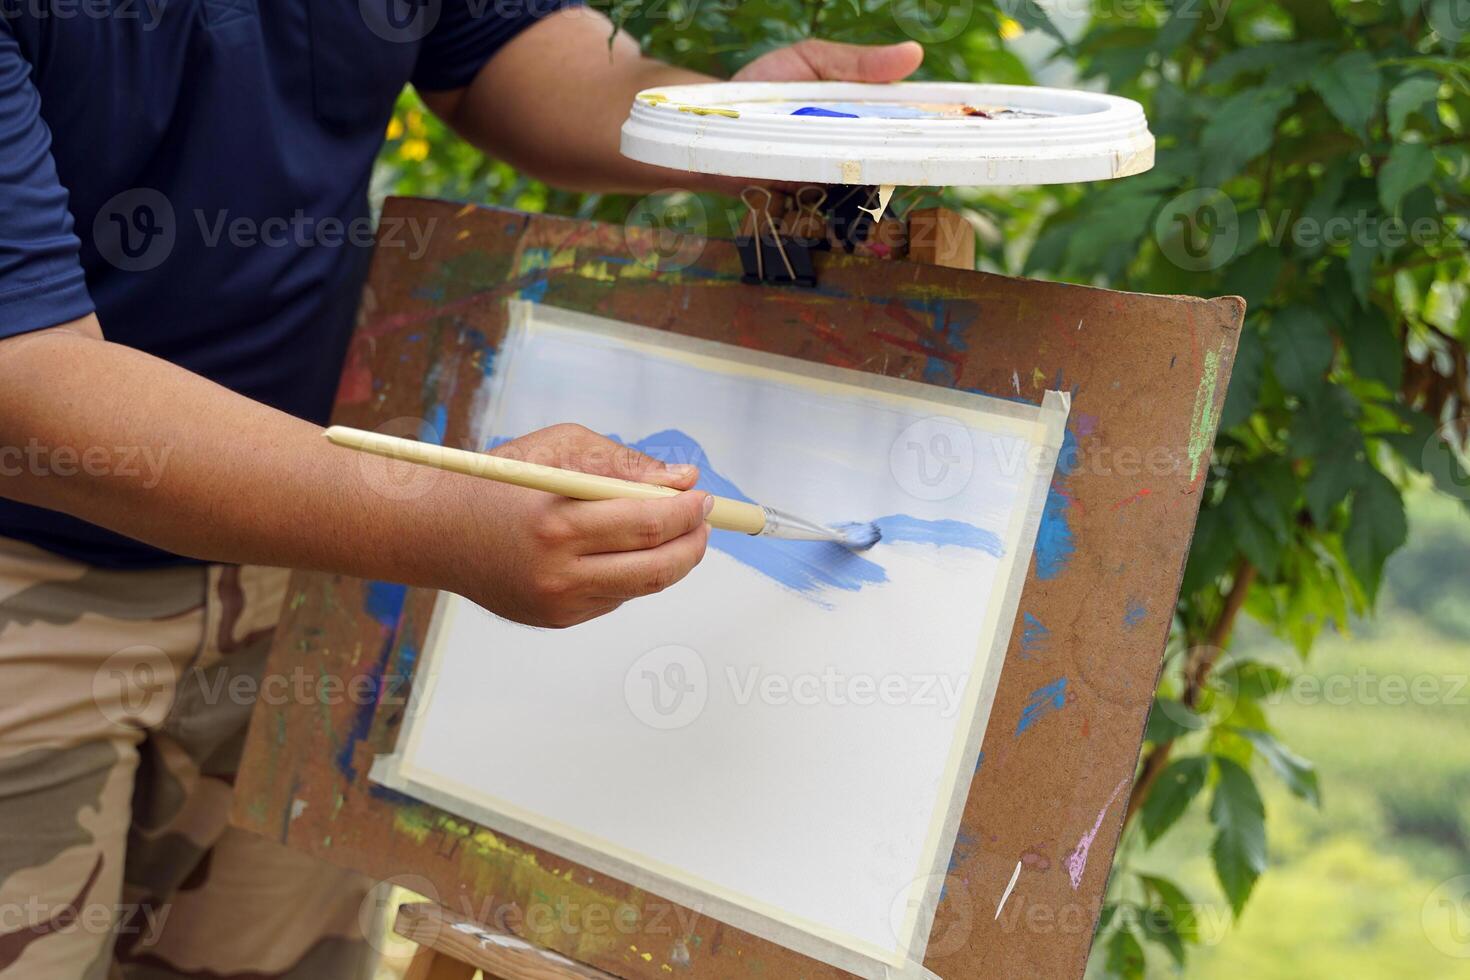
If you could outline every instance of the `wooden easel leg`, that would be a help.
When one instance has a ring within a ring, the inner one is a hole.
[[[424,947],[417,951],[405,972],[403,980],[473,980],[476,973],[476,967],[454,959],[431,948]]]

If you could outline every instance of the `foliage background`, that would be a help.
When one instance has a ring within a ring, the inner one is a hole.
[[[1464,671],[1470,616],[1464,525],[1454,514],[1470,497],[1463,453],[1467,427],[1470,265],[1470,0],[959,0],[610,0],[602,8],[661,58],[723,77],[762,52],[812,36],[863,43],[916,39],[926,44],[925,79],[1090,85],[1142,101],[1160,145],[1156,169],[1125,181],[1087,186],[939,192],[977,227],[983,268],[1146,292],[1245,296],[1250,309],[1130,810],[1090,973],[1121,978],[1182,968],[1199,947],[1191,972],[1206,976],[1340,975],[1293,962],[1302,946],[1298,916],[1322,915],[1346,932],[1333,950],[1364,941],[1345,924],[1354,918],[1389,950],[1419,909],[1356,913],[1319,884],[1324,877],[1364,875],[1383,900],[1470,869],[1470,755],[1465,754],[1466,714],[1428,705],[1382,716],[1360,696],[1346,708],[1291,697],[1293,675],[1423,670],[1446,686]],[[395,114],[377,176],[377,191],[435,196],[624,222],[634,199],[558,192],[457,142],[407,91]],[[1470,961],[1446,958],[1414,923],[1415,958],[1394,954],[1377,967],[1345,954],[1345,975],[1450,976]],[[1384,591],[1384,563],[1409,540],[1404,489],[1428,483],[1446,495],[1418,507],[1430,527]],[[1289,866],[1278,884],[1260,886],[1275,914],[1240,921],[1234,933],[1252,940],[1216,945],[1251,898],[1270,859]],[[1325,793],[1311,754],[1326,759],[1347,788],[1333,814],[1313,814]],[[1351,733],[1384,732],[1377,752],[1345,759],[1342,739],[1320,737],[1345,725]],[[1398,759],[1437,744],[1460,746],[1433,765],[1403,765]],[[708,235],[728,234],[729,203],[708,200]],[[1385,838],[1406,855],[1390,869],[1378,861]],[[1376,604],[1390,610],[1377,626],[1361,626]],[[1341,639],[1356,627],[1369,635],[1354,645]]]

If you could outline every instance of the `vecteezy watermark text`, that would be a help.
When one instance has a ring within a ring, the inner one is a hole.
[[[72,446],[46,446],[34,437],[23,446],[0,446],[0,477],[40,476],[61,476],[118,477],[141,480],[141,487],[152,489],[159,485],[173,447],[133,446],[91,446],[83,448]]]

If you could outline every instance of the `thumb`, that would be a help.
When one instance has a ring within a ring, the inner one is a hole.
[[[816,78],[822,80],[866,82],[889,82],[901,80],[914,72],[923,61],[924,53],[922,46],[915,41],[879,46],[858,45],[811,39],[796,44],[794,49],[810,67]]]

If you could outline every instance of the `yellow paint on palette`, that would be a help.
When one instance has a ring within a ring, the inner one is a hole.
[[[716,116],[732,118],[740,118],[740,113],[736,110],[703,106],[685,105],[678,106],[679,111],[701,116]]]
[[[1033,369],[1032,380],[1033,387],[1043,387],[1046,382],[1046,377],[1039,367]]]

